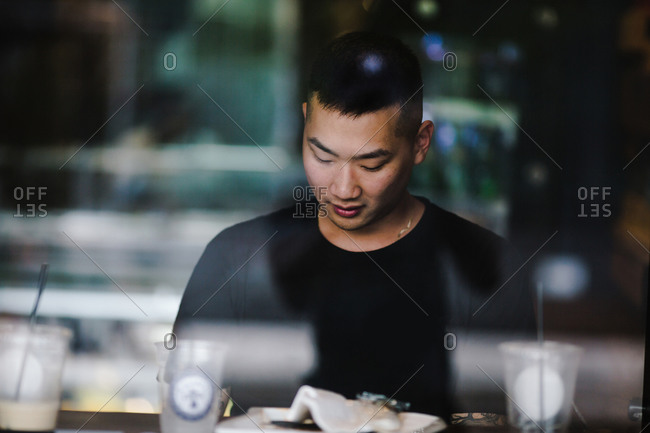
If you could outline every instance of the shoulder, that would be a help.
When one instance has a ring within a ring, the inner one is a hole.
[[[473,280],[474,286],[486,288],[491,287],[503,278],[504,273],[508,272],[519,260],[519,256],[513,247],[506,239],[487,229],[465,219],[430,202],[426,202],[428,212],[430,212],[430,217],[426,219],[432,225],[434,236],[432,240],[440,257],[447,261],[467,279]]]
[[[224,229],[213,238],[212,242],[218,241],[233,240],[273,233],[275,231],[284,230],[292,224],[292,212],[293,208],[288,207],[238,223]]]
[[[439,241],[450,243],[454,245],[458,248],[469,247],[474,250],[478,246],[506,247],[510,245],[506,239],[489,230],[458,215],[442,208],[431,202],[425,199],[425,205],[430,216],[427,221],[433,225],[435,233]]]
[[[461,326],[476,329],[498,328],[529,332],[534,329],[533,304],[527,281],[527,273],[522,268],[525,263],[515,249],[507,240],[491,231],[430,203],[433,217],[429,219],[434,227],[435,236],[431,241],[434,245],[435,254],[447,284],[446,293],[449,311],[449,323],[454,326]]]
[[[295,217],[295,211],[294,207],[286,207],[267,214],[256,217],[233,225],[223,230],[214,237],[207,245],[206,250],[221,249],[225,248],[232,252],[234,252],[242,248],[258,247],[274,239],[282,238],[289,235],[293,236],[297,235],[308,230],[310,226],[310,219],[300,218]]]

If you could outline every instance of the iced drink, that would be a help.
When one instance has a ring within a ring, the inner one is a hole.
[[[54,429],[60,404],[59,400],[38,402],[18,402],[10,400],[0,400],[0,425],[2,429],[20,431],[50,431]]]
[[[226,349],[224,345],[210,341],[182,340],[172,347],[167,346],[163,343],[156,344],[159,367],[158,379],[162,408],[160,418],[161,433],[183,433],[191,431],[195,433],[212,433],[220,415],[221,385]]]
[[[541,344],[537,342],[514,342],[504,343],[499,346],[504,359],[505,380],[507,396],[508,417],[510,424],[525,432],[562,432],[567,429],[570,419],[579,360],[582,350],[574,345],[547,341]]]
[[[30,329],[27,324],[12,322],[0,322],[0,345],[3,349],[0,353],[0,429],[18,431],[50,431],[54,430],[60,404],[62,368],[67,351],[71,332],[63,327],[44,325],[36,325]]]

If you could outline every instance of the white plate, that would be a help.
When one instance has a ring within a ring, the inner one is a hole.
[[[272,424],[271,421],[285,421],[288,408],[255,407],[249,410],[246,415],[237,416],[222,421],[216,425],[215,433],[260,433],[260,431],[274,433],[309,433],[309,431],[289,428]],[[395,433],[434,433],[446,429],[446,423],[440,418],[432,415],[417,413],[403,412],[398,415],[402,423],[401,429]]]

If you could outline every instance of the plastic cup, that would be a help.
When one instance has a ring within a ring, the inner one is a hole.
[[[541,431],[547,433],[565,431],[569,425],[579,361],[582,349],[574,345],[548,341],[541,344],[537,342],[509,342],[499,345],[504,361],[508,419],[511,425],[526,432]]]
[[[61,379],[64,362],[68,350],[71,331],[64,327],[49,325],[35,325],[30,329],[29,324],[12,322],[0,322],[0,396],[0,429],[16,431],[54,431],[61,400]]]
[[[180,340],[155,343],[159,370],[157,379],[159,383],[159,393],[162,404],[160,423],[161,433],[185,433],[189,431],[196,433],[212,433],[223,411],[222,396],[222,379],[227,347],[223,344],[211,341],[199,340]]]

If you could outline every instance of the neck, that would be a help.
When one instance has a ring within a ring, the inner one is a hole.
[[[404,198],[391,212],[372,224],[356,230],[344,230],[338,227],[324,217],[319,220],[319,228],[324,237],[331,243],[344,250],[356,252],[377,250],[385,247],[408,235],[418,223],[422,216],[425,208],[424,204],[407,193]]]

